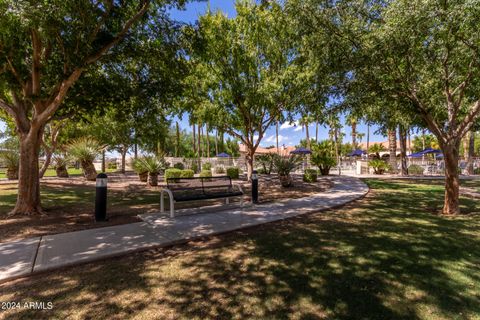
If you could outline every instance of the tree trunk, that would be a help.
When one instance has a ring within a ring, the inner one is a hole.
[[[41,142],[42,129],[35,130],[31,127],[28,133],[19,133],[20,145],[19,177],[18,184],[18,192],[16,204],[13,210],[9,214],[9,216],[20,214],[27,215],[40,214],[44,212],[41,207],[39,173],[39,165],[38,161]]]
[[[192,139],[193,151],[195,155],[197,153],[196,142],[196,131],[195,124],[192,124]]]
[[[216,157],[219,153],[218,144],[218,129],[215,129],[215,155]]]
[[[136,142],[134,145],[134,159],[137,159],[138,157],[138,146]]]
[[[96,179],[97,173],[93,163],[89,161],[87,162],[83,162],[82,160],[81,165],[82,169],[84,173],[84,177],[89,181],[95,181]]]
[[[277,121],[276,126],[276,152],[279,153],[279,124]]]
[[[202,156],[203,148],[202,149],[201,132],[201,128],[200,123],[197,127],[198,131],[198,144],[197,142],[198,146],[198,155],[199,161]]]
[[[252,177],[253,169],[254,155],[255,151],[250,149],[250,147],[249,146],[245,146],[247,147],[246,159],[247,169],[247,179],[250,183]]]
[[[101,162],[102,169],[101,167],[102,172],[104,172],[105,174],[106,170],[106,163],[105,150],[102,150],[102,164]]]
[[[410,154],[412,153],[411,142],[411,130],[410,128],[407,130],[408,134],[408,150]]]
[[[45,161],[42,166],[39,172],[39,178],[43,178],[44,175],[49,166],[50,166],[51,160],[53,153],[51,149],[49,148],[45,148]]]
[[[445,195],[443,211],[443,215],[455,215],[460,213],[459,200],[459,185],[460,187],[458,169],[459,147],[460,143],[459,142],[451,142],[442,146],[441,145],[444,156],[445,168]]]
[[[473,159],[474,155],[475,139],[475,130],[472,129],[469,133],[467,161],[467,167],[466,167],[468,176],[469,175],[473,175],[474,173]]]
[[[209,158],[210,158],[210,149],[209,132],[209,128],[207,123],[206,128],[206,143],[207,141],[206,148],[206,157]]]
[[[394,173],[398,172],[397,171],[396,146],[397,145],[396,138],[396,130],[394,129],[389,129],[388,132],[389,153],[389,162],[391,167]]]
[[[180,140],[180,133],[179,124],[177,120],[176,125],[176,140],[175,153],[175,157],[179,157]]]
[[[311,149],[310,137],[309,132],[308,122],[305,122],[306,138],[306,145],[308,149]]]
[[[121,164],[120,173],[125,174],[126,168],[126,159],[127,149],[125,148],[123,148],[121,154]]]
[[[404,128],[400,125],[398,129],[399,133],[400,151],[401,171],[400,172],[402,176],[407,176],[408,174],[407,159],[407,145],[406,136],[407,134]]]
[[[357,149],[357,141],[356,136],[357,138],[356,125],[357,125],[355,121],[352,120],[351,125],[351,129],[352,145],[354,150]]]
[[[367,128],[367,139],[366,143],[367,153],[367,159],[369,158],[369,154],[370,150],[369,152],[370,144],[369,146],[370,138],[370,126],[368,123]]]

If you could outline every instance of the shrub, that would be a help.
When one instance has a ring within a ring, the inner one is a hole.
[[[197,163],[196,162],[192,162],[191,167],[191,169],[194,173],[199,171],[199,167]]]
[[[104,148],[96,139],[89,137],[81,137],[72,141],[67,147],[67,151],[76,161],[80,162],[84,175],[87,180],[94,181],[96,180],[96,170],[93,163],[96,157]]]
[[[107,167],[108,169],[112,169],[116,170],[117,169],[117,165],[116,162],[115,162],[111,161],[113,162],[108,162]]]
[[[278,154],[272,153],[268,153],[266,154],[260,155],[256,157],[256,161],[262,166],[262,168],[258,170],[259,174],[261,170],[263,174],[271,174],[273,167],[274,169],[274,164],[275,160],[279,157]]]
[[[297,168],[297,167],[301,161],[300,157],[296,155],[290,155],[292,156],[282,157],[276,157],[274,160],[274,166],[277,172],[280,176],[287,176],[291,173],[290,172]]]
[[[325,140],[314,144],[312,148],[313,154],[312,152],[311,162],[319,168],[321,175],[328,175],[331,168],[337,164],[335,157],[333,153],[333,147],[331,141]]]
[[[207,162],[203,164],[202,167],[202,171],[208,171],[206,170],[210,171],[212,168],[212,166],[210,162]]]
[[[408,167],[408,173],[414,175],[423,175],[424,171],[424,168],[419,165],[413,164]]]
[[[19,153],[15,151],[4,151],[0,152],[0,158],[7,169],[6,174],[7,178],[10,180],[14,180],[18,179],[19,163]]]
[[[260,174],[267,174],[265,169],[263,168],[261,168],[257,170],[257,173]]]
[[[179,170],[181,171],[180,176],[180,178],[193,178],[195,173],[193,170],[189,169],[184,169],[186,170]]]
[[[134,159],[132,160],[131,165],[132,169],[138,174],[141,175],[139,174],[147,173],[148,171],[144,161],[142,161],[142,157],[138,157],[140,158]]]
[[[163,158],[161,158],[153,156],[143,156],[140,161],[144,162],[144,166],[150,174],[157,174],[157,175],[161,172],[166,168],[166,164]]]
[[[316,182],[317,180],[317,171],[314,169],[306,169],[303,176],[303,181],[306,182]]]
[[[181,178],[182,170],[175,168],[171,168],[166,170],[165,171],[164,180],[167,181],[167,179],[176,178]]]
[[[379,159],[369,160],[369,166],[371,166],[373,168],[374,172],[374,174],[381,174],[385,173],[386,170],[388,170],[389,166],[385,161]]]
[[[226,172],[224,167],[222,166],[218,166],[216,167],[215,168],[215,173],[218,174],[225,174],[225,172]]]
[[[239,168],[235,167],[230,167],[226,169],[226,174],[232,179],[238,179],[239,177]]]
[[[173,167],[177,169],[183,170],[185,169],[185,165],[181,162],[177,162],[179,163],[175,163]]]
[[[212,173],[211,170],[202,170],[199,175],[201,177],[212,177]]]

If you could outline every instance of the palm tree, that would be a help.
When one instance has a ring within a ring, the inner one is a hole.
[[[396,129],[389,129],[388,132],[389,153],[389,161],[390,165],[392,168],[393,172],[396,172],[397,170],[396,148],[397,144],[396,137]]]
[[[95,159],[101,152],[104,148],[96,139],[89,137],[81,137],[72,141],[67,147],[67,151],[76,161],[80,162],[85,178],[90,181],[95,181],[97,173],[93,163]]]

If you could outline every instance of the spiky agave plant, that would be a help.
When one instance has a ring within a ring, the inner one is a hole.
[[[290,175],[291,171],[295,170],[301,162],[301,158],[296,155],[291,155],[287,157],[276,157],[274,161],[274,165],[277,172],[279,176],[280,181],[283,187],[289,187],[293,185],[293,181]]]
[[[56,171],[57,177],[67,178],[69,177],[68,170],[67,165],[68,167],[69,159],[64,155],[57,155],[53,156],[53,164]]]
[[[166,164],[163,158],[159,157],[151,156],[144,156],[141,161],[148,172],[148,181],[149,185],[153,186],[157,186],[158,184],[158,174],[163,171],[166,167]]]
[[[19,163],[19,153],[15,151],[6,150],[8,151],[4,151],[0,152],[0,159],[1,161],[5,166],[7,168],[6,175],[9,180],[14,180],[18,179]]]
[[[67,149],[67,153],[75,160],[79,162],[82,168],[85,178],[90,181],[95,181],[97,173],[93,163],[95,159],[100,153],[104,148],[95,138],[89,137],[81,137],[74,140],[68,144]]]

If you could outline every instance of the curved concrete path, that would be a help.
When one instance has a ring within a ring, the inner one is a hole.
[[[148,214],[140,215],[144,222],[78,231],[32,238],[8,243],[0,243],[0,281],[6,281],[34,273],[125,254],[132,252],[171,245],[188,241],[197,238],[226,232],[284,219],[304,214],[340,206],[364,196],[368,192],[368,188],[360,179],[344,176],[327,176],[333,183],[332,188],[324,192],[308,197],[252,206],[243,209],[237,208],[208,213],[170,218],[156,214]]]

